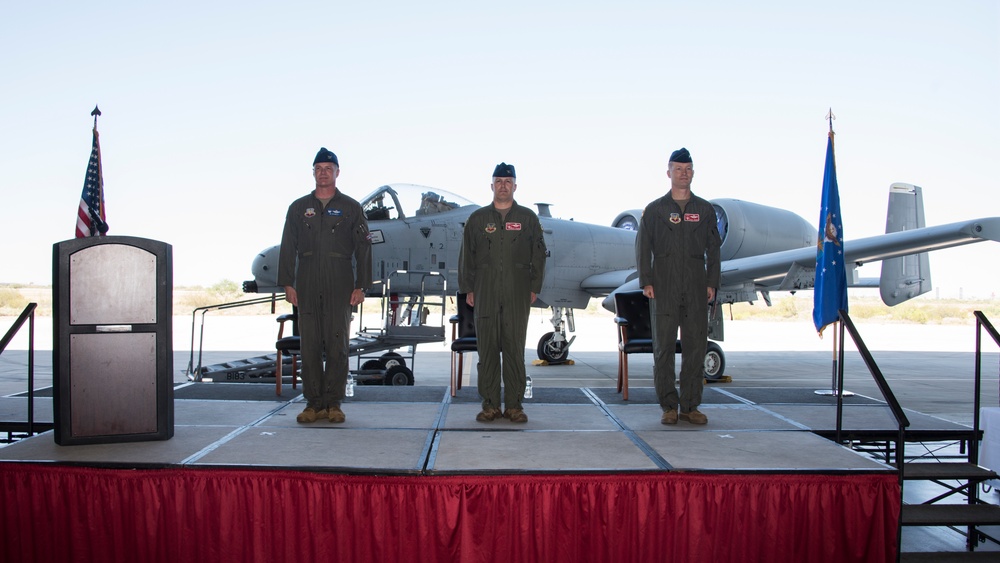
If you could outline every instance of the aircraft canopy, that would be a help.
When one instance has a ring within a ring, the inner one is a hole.
[[[436,214],[469,205],[476,204],[460,196],[444,190],[411,184],[392,184],[381,186],[361,201],[366,218],[370,221],[399,219]]]

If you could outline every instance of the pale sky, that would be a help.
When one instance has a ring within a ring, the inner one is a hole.
[[[1000,138],[1000,3],[990,0],[859,2],[503,2],[180,2],[5,2],[0,5],[0,105],[5,111],[0,147],[3,240],[0,282],[50,284],[52,243],[71,238],[91,145],[92,109],[98,103],[104,115],[99,119],[109,234],[151,238],[173,244],[175,286],[249,280],[253,255],[278,242],[287,204],[312,190],[311,162],[321,145],[336,152],[342,164],[338,187],[358,200],[383,183],[406,182],[438,187],[486,204],[492,167],[502,160],[517,166],[519,203],[551,202],[555,216],[608,225],[620,210],[639,208],[667,191],[666,160],[681,145],[691,150],[695,166],[694,192],[706,198],[732,197],[785,208],[818,223],[829,107],[833,109],[839,184],[846,239],[881,233],[890,183],[908,182],[923,186],[928,225],[1000,215],[995,167]],[[988,242],[931,254],[932,278],[941,296],[990,296],[1000,285],[1000,244]],[[878,276],[878,265],[862,269],[862,276]]]

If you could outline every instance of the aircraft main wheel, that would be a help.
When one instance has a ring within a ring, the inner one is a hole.
[[[725,356],[721,347],[713,341],[708,341],[704,363],[704,374],[706,379],[711,380],[718,380],[723,377],[725,368]]]
[[[537,354],[539,359],[552,363],[557,363],[565,361],[568,355],[568,349],[569,347],[564,339],[557,341],[554,340],[555,332],[548,332],[542,336],[538,343]]]
[[[410,385],[410,386],[414,385],[414,377],[412,371],[404,366],[400,365],[396,365],[387,369],[385,374],[384,385]]]
[[[395,352],[387,352],[380,357],[380,361],[381,361],[384,368],[388,369],[395,366],[401,366],[405,367],[406,364],[404,358],[399,354]]]

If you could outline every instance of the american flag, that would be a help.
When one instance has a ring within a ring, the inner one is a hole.
[[[78,215],[76,225],[76,238],[92,236],[104,236],[108,229],[106,221],[103,187],[103,182],[98,132],[95,124],[93,131],[93,145],[78,210]]]

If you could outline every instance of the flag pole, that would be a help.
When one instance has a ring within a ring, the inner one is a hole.
[[[94,118],[94,124],[92,132],[92,148],[77,213],[75,233],[76,238],[80,238],[92,236],[105,236],[108,231],[103,192],[103,179],[97,123],[97,118],[102,114],[96,104],[91,114]]]
[[[97,226],[100,236],[105,236],[108,230],[108,226],[104,219],[105,214],[103,188],[103,172],[101,169],[100,157],[98,157],[98,173],[100,177],[99,197],[98,202],[99,207],[98,211]],[[99,105],[95,103],[95,107],[91,114],[94,118],[94,134],[95,138],[100,137],[97,128],[97,118],[103,114],[99,109]]]
[[[832,327],[833,331],[832,361],[831,384],[831,389],[834,395],[836,395],[838,391],[838,354],[839,332],[839,319],[834,322]]]
[[[836,395],[838,391],[838,353],[839,318],[833,323],[832,356],[832,369],[830,390],[832,395]],[[835,134],[832,125],[832,121],[836,118],[830,107],[826,118],[829,124],[829,134],[831,143],[834,143]]]
[[[832,359],[832,363],[831,384],[829,389],[821,389],[814,392],[815,394],[825,396],[854,396],[853,392],[843,390],[839,389],[838,382],[838,346],[843,344],[838,337],[840,320],[839,317],[832,322],[833,328]],[[825,117],[829,124],[829,143],[830,149],[832,152],[835,134],[832,123],[836,118],[832,111],[831,107]],[[824,327],[820,327],[819,332],[821,338]]]
[[[96,139],[100,136],[97,130],[97,123],[98,117],[103,114],[99,109],[99,105],[95,103],[95,107],[91,114],[94,120],[93,132]],[[101,193],[98,202],[99,206],[98,215],[100,216],[104,214],[103,206],[104,208],[103,193],[103,182],[102,171],[100,170],[101,164],[99,159],[98,163],[99,173],[101,177]],[[101,231],[102,234],[106,232],[106,226],[105,229]]]
[[[840,332],[840,320],[832,322],[833,333],[831,386],[829,390],[824,389],[815,391],[816,395],[833,396],[839,395],[843,397],[855,396],[855,393],[846,390],[840,389],[838,385],[839,381],[838,372],[839,356],[838,351],[843,345],[843,341],[839,338]]]

